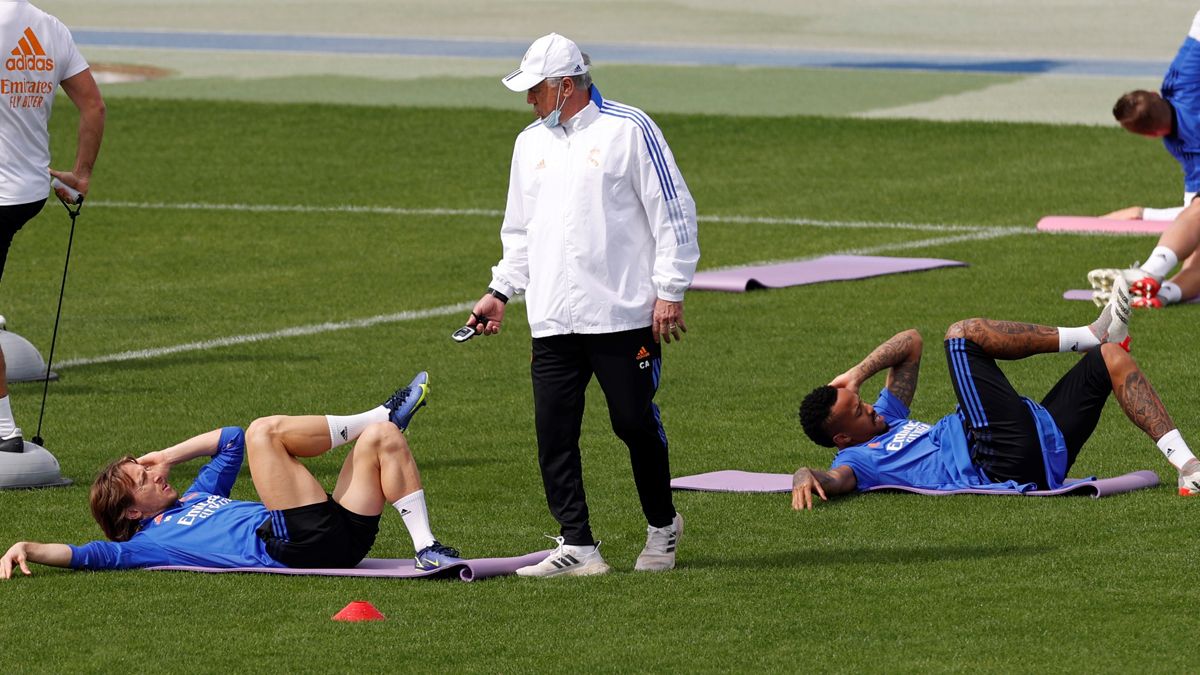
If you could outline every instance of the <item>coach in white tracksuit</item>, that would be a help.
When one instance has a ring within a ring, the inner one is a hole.
[[[506,211],[502,228],[503,258],[494,268],[489,290],[476,305],[469,323],[488,335],[499,331],[508,297],[525,291],[533,341],[532,374],[540,466],[550,510],[562,527],[558,550],[540,564],[518,572],[529,577],[607,572],[590,529],[582,477],[579,443],[586,387],[594,374],[605,393],[613,429],[629,448],[636,486],[649,527],[647,544],[635,567],[639,569],[671,569],[683,521],[672,506],[666,434],[653,399],[661,371],[660,338],[668,343],[684,332],[683,300],[699,259],[695,205],[659,128],[643,111],[605,99],[591,83],[587,59],[572,41],[553,33],[533,42],[519,69],[502,80],[512,91],[525,92],[539,119],[518,134],[513,155]]]
[[[51,174],[86,196],[103,133],[105,106],[88,64],[80,54],[68,29],[57,19],[23,0],[0,0],[0,57],[3,61],[0,71],[0,277],[14,234],[40,211],[47,198]],[[80,112],[76,159],[70,172],[51,171],[48,125],[56,92],[60,84]],[[23,445],[20,429],[16,427],[8,397],[4,358],[0,351],[0,451],[21,452]]]

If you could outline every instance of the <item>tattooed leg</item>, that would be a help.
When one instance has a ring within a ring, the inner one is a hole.
[[[1015,360],[1042,353],[1053,353],[1059,351],[1059,333],[1058,328],[1034,324],[994,320],[982,318],[973,318],[956,322],[947,330],[946,339],[965,338],[979,345],[988,356],[996,359]]]
[[[1131,356],[1118,347],[1106,344],[1102,348],[1102,353],[1112,381],[1115,396],[1122,409],[1133,423],[1156,441],[1175,428],[1174,424],[1157,393]]]

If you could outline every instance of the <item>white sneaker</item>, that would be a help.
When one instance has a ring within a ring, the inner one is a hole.
[[[594,546],[579,546],[565,545],[563,537],[550,537],[555,540],[559,547],[539,563],[517,569],[516,575],[526,577],[583,576],[600,575],[610,571],[610,567],[603,559],[599,551],[599,542]]]
[[[634,569],[638,571],[664,571],[673,569],[675,565],[676,549],[683,531],[683,517],[677,512],[671,525],[660,528],[647,526],[647,540],[644,548],[637,560]]]
[[[1178,482],[1178,494],[1181,496],[1193,496],[1200,495],[1200,466],[1197,466],[1196,460],[1189,460],[1184,467],[1185,471],[1180,471]]]
[[[1136,265],[1129,268],[1104,268],[1094,269],[1088,272],[1087,278],[1093,289],[1100,291],[1110,291],[1117,278],[1123,278],[1130,286],[1148,276]]]
[[[1129,334],[1130,304],[1130,296],[1127,283],[1122,277],[1117,276],[1109,292],[1109,299],[1096,321],[1089,326],[1092,332],[1101,343],[1109,342],[1117,344],[1129,352],[1131,339]]]

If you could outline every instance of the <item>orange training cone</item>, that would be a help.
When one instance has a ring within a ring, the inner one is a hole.
[[[385,616],[368,601],[352,601],[331,618],[336,621],[352,622],[369,621],[380,621],[385,619]]]

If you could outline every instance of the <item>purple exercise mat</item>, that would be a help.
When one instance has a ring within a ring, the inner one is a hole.
[[[929,495],[972,494],[1003,495],[1051,496],[1075,493],[1089,495],[1095,498],[1157,486],[1159,482],[1157,474],[1152,471],[1142,470],[1111,478],[1099,479],[1067,479],[1067,484],[1057,490],[1032,490],[1023,492],[1014,490],[978,489],[931,490],[897,485],[883,485],[870,488],[866,491],[894,490]],[[758,473],[735,470],[724,470],[672,479],[671,485],[673,489],[720,492],[777,493],[791,492],[791,474]]]
[[[1063,298],[1067,300],[1081,300],[1092,301],[1093,297],[1093,291],[1089,289],[1076,289],[1063,292]],[[1184,301],[1180,304],[1193,304],[1200,303],[1200,295],[1189,300]]]
[[[542,561],[550,551],[540,551],[517,557],[470,559],[432,571],[420,571],[415,569],[413,558],[393,559],[367,558],[354,568],[317,568],[313,569],[253,567],[223,568],[198,566],[160,566],[145,568],[152,571],[182,571],[212,573],[225,573],[229,572],[358,577],[423,578],[458,579],[465,582],[492,577],[515,574],[516,569]]]
[[[836,255],[799,262],[760,266],[743,267],[724,270],[699,272],[695,275],[690,289],[735,292],[742,292],[763,288],[776,288],[833,281],[860,279],[890,274],[927,270],[945,267],[966,266],[963,262],[932,258],[913,258],[870,256]]]

